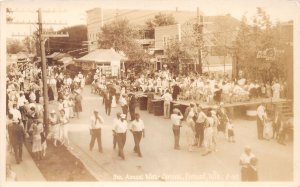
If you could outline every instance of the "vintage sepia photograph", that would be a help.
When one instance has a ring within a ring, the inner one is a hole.
[[[1,25],[1,78],[2,126],[3,166],[4,183],[16,184],[20,182],[195,182],[274,182],[292,182],[296,180],[295,154],[294,128],[295,86],[295,34],[299,34],[295,29],[300,8],[300,1],[276,0],[256,0],[252,1],[236,0],[160,0],[98,0],[82,1],[68,0],[62,1],[8,0],[0,1]]]

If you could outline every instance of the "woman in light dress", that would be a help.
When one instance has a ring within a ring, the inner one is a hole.
[[[66,115],[64,110],[60,110],[59,122],[60,126],[60,136],[61,144],[67,146],[65,147],[69,146],[68,129],[69,118]]]
[[[203,143],[205,150],[205,152],[201,155],[204,156],[205,156],[209,154],[209,152],[210,154],[212,150],[213,138],[213,134],[214,118],[212,116],[211,112],[209,112],[207,116],[207,118],[204,131],[204,138]]]
[[[193,118],[195,117],[196,113],[195,108],[191,108],[191,109],[188,114],[186,120],[186,122],[183,129],[185,132],[187,138],[187,142],[189,147],[189,151],[193,151],[193,146],[195,139],[195,123]]]
[[[43,149],[41,141],[41,133],[42,133],[44,129],[43,128],[42,120],[38,119],[40,120],[35,120],[35,121],[32,125],[33,133],[33,137],[32,152],[34,156],[37,160],[41,160],[42,158],[42,151]]]
[[[49,117],[50,132],[48,137],[51,139],[53,139],[54,143],[53,141],[54,146],[57,146],[57,140],[59,140],[60,127],[59,124],[58,118],[55,111],[53,110],[52,110]]]
[[[269,140],[273,137],[273,131],[272,120],[268,117],[267,112],[265,112],[264,117],[264,124],[263,135],[264,139]]]
[[[214,151],[216,152],[217,150],[217,139],[218,131],[218,127],[220,124],[220,122],[216,114],[216,112],[217,111],[213,110],[211,112],[213,120],[214,120],[212,128],[213,129],[212,140],[212,144],[214,145],[213,150]]]

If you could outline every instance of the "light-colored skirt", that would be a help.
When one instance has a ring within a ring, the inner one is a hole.
[[[40,134],[36,134],[38,135],[34,135],[33,138],[32,152],[34,153],[37,152],[42,151],[43,147],[42,149],[41,137]]]
[[[212,146],[213,132],[213,131],[212,127],[208,127],[210,128],[205,128],[204,133],[204,138],[203,143],[204,147],[209,148]]]
[[[111,107],[113,108],[117,106],[116,101],[116,97],[114,96],[112,96],[112,102]]]
[[[66,124],[64,125],[60,125],[60,140],[68,140],[68,126],[70,125]]]
[[[50,126],[50,132],[48,136],[49,138],[58,139],[59,139],[60,128],[58,124]]]
[[[264,125],[263,135],[265,139],[271,139],[273,135],[273,131],[272,122],[265,122]]]

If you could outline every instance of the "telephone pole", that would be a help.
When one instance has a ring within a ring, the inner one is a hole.
[[[202,41],[203,37],[202,39],[203,29],[203,17],[204,16],[200,15],[200,12],[199,7],[197,7],[197,23],[198,39],[198,55],[199,71],[198,71],[201,75],[202,73],[202,65],[201,50]]]
[[[48,94],[47,75],[47,66],[46,62],[45,45],[46,39],[42,37],[43,32],[42,23],[42,12],[40,8],[38,10],[38,16],[39,34],[39,38],[41,53],[42,71],[43,92],[44,110],[44,116],[43,114],[44,120],[44,124],[48,124],[48,108],[49,110],[48,101]],[[48,131],[48,125],[46,125],[46,131]]]
[[[43,107],[44,111],[43,120],[45,127],[46,132],[48,133],[49,128],[48,127],[48,120],[49,108],[48,95],[48,91],[47,78],[48,80],[47,73],[47,66],[46,59],[45,44],[46,40],[51,37],[66,37],[70,36],[68,34],[48,33],[44,33],[43,30],[43,24],[64,24],[55,22],[51,23],[43,23],[42,18],[42,10],[40,7],[37,11],[35,10],[30,12],[37,12],[38,14],[38,22],[12,22],[9,24],[38,24],[38,40],[41,52],[42,72],[43,95]]]

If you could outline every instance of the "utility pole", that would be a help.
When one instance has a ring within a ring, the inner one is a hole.
[[[38,40],[41,52],[42,72],[43,95],[43,107],[44,111],[43,120],[45,127],[46,132],[48,133],[49,128],[48,127],[48,115],[49,111],[48,100],[48,94],[47,75],[47,65],[46,60],[45,43],[48,38],[53,37],[66,37],[70,36],[68,34],[48,33],[44,33],[43,30],[43,24],[58,24],[60,25],[64,23],[60,23],[55,22],[51,23],[44,23],[42,20],[42,11],[40,7],[38,10],[30,11],[28,12],[37,12],[38,14],[38,22],[12,22],[9,24],[38,24]]]
[[[203,37],[202,39],[203,29],[203,17],[204,16],[200,15],[200,12],[199,7],[197,7],[197,24],[198,40],[198,57],[199,69],[199,73],[202,74],[202,66],[201,51],[201,45],[203,44],[201,44]],[[195,65],[196,67],[196,64]]]
[[[46,39],[42,37],[43,32],[42,23],[42,12],[40,7],[38,10],[38,16],[39,34],[39,38],[41,53],[42,71],[43,92],[44,110],[44,116],[43,114],[44,120],[44,124],[48,124],[48,108],[49,110],[48,101],[48,94],[47,75],[47,66],[46,62],[45,45]],[[48,132],[48,125],[46,125],[46,132]]]

